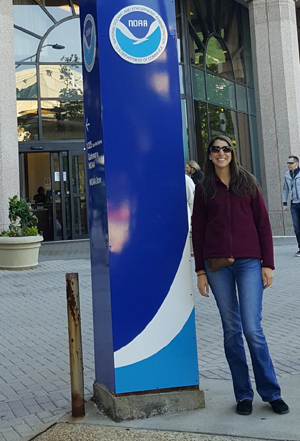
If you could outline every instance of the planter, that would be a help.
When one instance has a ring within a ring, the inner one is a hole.
[[[43,236],[37,235],[38,236],[14,237],[0,237],[0,270],[20,270],[31,269],[37,267],[38,261],[39,249],[43,240]]]

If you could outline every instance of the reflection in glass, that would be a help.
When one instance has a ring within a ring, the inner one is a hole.
[[[248,86],[250,87],[254,87],[253,69],[252,58],[251,48],[250,31],[249,16],[248,11],[246,8],[242,8],[242,26],[243,30],[244,48],[244,60],[246,75],[246,81]]]
[[[207,84],[207,93],[208,101],[225,107],[236,108],[235,91],[235,84],[232,82],[211,74],[206,74]]]
[[[248,98],[249,108],[249,112],[254,115],[256,115],[256,110],[255,97],[255,93],[253,88],[248,88],[247,93],[248,91]]]
[[[203,41],[204,37],[203,32],[206,32],[206,29],[201,29],[199,17],[197,15],[196,11],[195,11],[193,2],[189,2],[190,9],[189,16],[189,33],[190,39],[189,43],[190,51],[190,56],[192,64],[194,64],[203,67],[204,53],[204,49]],[[202,6],[205,7],[204,1]]]
[[[27,62],[36,62],[36,55],[39,43],[40,43],[40,39],[34,37],[24,32],[14,28],[14,45],[15,61],[18,62],[23,61],[25,58]]]
[[[237,109],[243,112],[247,112],[247,100],[246,87],[238,84],[236,84],[237,103]]]
[[[73,185],[73,193],[85,193],[85,160],[83,155],[75,155],[77,156],[72,156],[72,165]]]
[[[42,51],[40,55],[40,62],[58,62],[63,61],[67,63],[70,62],[76,62],[81,60],[81,49],[80,28],[79,17],[74,18],[66,21],[61,24],[53,29],[47,37],[44,43],[44,47],[48,44],[52,45],[56,43],[64,46],[65,48],[61,50],[54,50],[50,47],[45,47]]]
[[[211,137],[218,135],[224,135],[228,137],[232,140],[233,144],[236,145],[237,133],[237,127],[236,112],[225,109],[224,108],[211,105],[208,105],[209,120],[210,134]]]
[[[198,101],[202,101],[206,100],[205,85],[204,73],[201,69],[192,68],[192,77],[193,95],[194,99]]]
[[[54,23],[37,3],[33,0],[13,0],[13,16],[14,24],[21,27],[26,29],[42,37],[46,32]]]
[[[184,157],[186,161],[189,160],[188,140],[188,124],[187,115],[186,100],[182,98],[181,102],[182,122],[183,145],[184,151]]]
[[[73,1],[73,6],[76,14],[79,15],[79,2],[74,0]]]
[[[253,172],[252,165],[251,149],[250,142],[249,132],[248,115],[240,113],[238,114],[239,134],[239,156],[240,164],[251,173]]]
[[[75,197],[74,200],[74,209],[75,231],[75,235],[85,235],[88,233],[87,226],[87,213],[86,198],[84,197]]]
[[[179,72],[180,88],[180,93],[183,94],[184,94],[184,89],[183,74],[183,66],[181,65],[179,65]]]
[[[38,126],[37,107],[38,109],[37,101],[27,101],[29,100],[24,101],[18,100],[17,103],[18,132],[18,142],[25,141],[34,140],[38,139]]]
[[[72,13],[71,9],[67,0],[38,0],[47,10],[54,18],[58,21],[72,15]]]
[[[43,139],[80,139],[84,138],[83,104],[83,101],[41,101]]]
[[[78,99],[82,99],[83,93],[82,65],[40,65],[40,74],[41,96],[43,98],[51,98]]]
[[[18,99],[33,99],[33,98],[37,99],[37,84],[36,67],[28,65],[22,65],[16,67],[16,94]]]
[[[253,172],[257,179],[261,182],[260,160],[259,159],[259,148],[257,148],[258,144],[257,124],[255,116],[249,115],[250,137],[251,142],[252,162]]]
[[[53,192],[54,212],[55,214],[53,223],[54,231],[54,238],[62,238],[63,230],[62,211],[61,188],[60,170],[59,153],[53,153],[52,158],[53,172],[52,181],[54,185],[52,185]]]
[[[233,75],[231,61],[228,53],[228,49],[226,47],[224,43],[222,46],[222,40],[218,40],[213,37],[208,40],[206,55],[206,65],[207,69],[216,74],[222,77],[226,78],[233,79]]]
[[[195,117],[195,128],[196,134],[197,150],[197,154],[198,162],[202,169],[204,168],[205,160],[205,153],[207,148],[208,142],[207,114],[206,105],[205,103],[194,101]]]
[[[70,195],[70,182],[69,177],[68,160],[68,156],[66,152],[63,152],[63,187],[65,203],[65,222],[66,224],[65,229],[66,235],[65,233],[64,238],[69,239],[71,239],[71,216]]]

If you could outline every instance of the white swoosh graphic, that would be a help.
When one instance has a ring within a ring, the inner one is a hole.
[[[179,333],[188,319],[194,307],[193,290],[191,268],[191,260],[189,234],[188,234],[183,254],[179,267],[168,294],[154,318],[138,336],[128,344],[114,353],[115,368],[127,366],[150,357],[158,352],[169,344]]]
[[[149,39],[149,38],[155,31],[159,25],[157,21],[154,21],[151,25],[146,36],[140,39],[134,36],[131,32],[122,22],[118,22],[116,26],[116,28],[120,30],[126,37],[132,40],[134,40],[134,43],[132,44],[140,44]]]

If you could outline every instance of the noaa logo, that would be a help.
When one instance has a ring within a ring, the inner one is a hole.
[[[168,38],[168,34],[166,26],[161,17],[153,10],[145,6],[139,5],[135,5],[124,8],[116,14],[111,23],[109,31],[110,40],[113,47],[120,57],[129,62],[135,64],[147,64],[157,59],[162,54],[166,47]]]
[[[88,72],[91,72],[94,66],[96,55],[96,29],[94,19],[90,14],[87,14],[84,21],[83,30],[83,55],[85,67]]]

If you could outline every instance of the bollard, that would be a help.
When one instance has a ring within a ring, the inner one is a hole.
[[[69,342],[70,366],[71,385],[72,405],[72,417],[76,418],[85,416],[84,391],[83,365],[81,330],[80,311],[79,292],[78,273],[66,273],[66,290],[67,300],[68,320]]]

